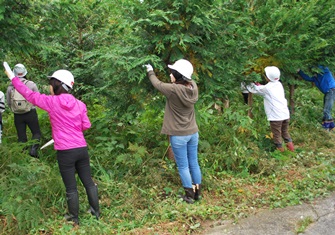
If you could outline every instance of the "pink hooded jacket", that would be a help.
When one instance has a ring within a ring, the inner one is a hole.
[[[52,129],[52,137],[54,140],[54,150],[66,150],[75,148],[86,147],[87,145],[83,132],[92,126],[87,115],[87,109],[84,103],[78,100],[72,94],[50,95],[41,94],[38,92],[34,92],[28,88],[25,84],[21,82],[19,78],[17,77],[12,79],[12,83],[17,90],[31,103],[48,112]]]

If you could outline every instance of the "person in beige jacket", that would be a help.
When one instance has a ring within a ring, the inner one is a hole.
[[[28,109],[21,111],[14,109],[12,105],[15,101],[13,100],[12,93],[15,89],[11,83],[7,89],[6,95],[6,99],[8,106],[14,114],[14,122],[17,132],[18,142],[25,143],[28,141],[26,130],[28,126],[32,134],[32,139],[35,141],[29,149],[29,154],[33,157],[38,158],[38,151],[41,134],[37,112],[36,107],[24,99],[25,107],[29,108]],[[38,92],[38,88],[34,82],[27,79],[27,70],[23,64],[15,64],[13,71],[14,75],[18,77],[23,82],[33,91]]]
[[[150,64],[146,65],[148,76],[153,86],[163,94],[166,98],[166,102],[164,118],[161,133],[169,136],[171,145],[179,173],[180,178],[185,191],[185,193],[182,199],[188,203],[194,203],[194,200],[199,200],[200,196],[201,185],[202,177],[200,167],[198,161],[198,143],[199,139],[198,128],[195,117],[195,110],[194,106],[198,99],[198,88],[194,80],[192,80],[193,66],[188,60],[182,59],[176,61],[173,65],[167,65],[171,73],[170,75],[171,83],[164,83],[157,78]]]

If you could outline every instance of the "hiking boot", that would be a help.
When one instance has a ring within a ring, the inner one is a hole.
[[[33,144],[31,147],[29,152],[30,156],[37,158],[38,158],[38,152],[39,144]]]

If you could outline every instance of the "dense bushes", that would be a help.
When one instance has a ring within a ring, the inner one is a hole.
[[[333,147],[333,133],[324,133],[317,120],[321,113],[321,95],[313,89],[297,92],[297,111],[291,118],[290,130],[296,146],[296,153],[277,151],[273,148],[269,126],[265,116],[261,99],[254,97],[253,115],[252,119],[247,116],[248,106],[244,105],[239,93],[235,94],[230,101],[231,106],[219,113],[212,107],[200,102],[197,106],[197,117],[200,129],[199,158],[203,173],[204,198],[199,205],[186,205],[177,197],[182,190],[177,169],[174,162],[168,159],[165,154],[168,145],[166,136],[160,134],[162,119],[162,110],[158,111],[151,108],[150,103],[131,123],[107,117],[108,111],[102,113],[99,105],[89,106],[92,128],[86,134],[91,158],[92,174],[99,187],[102,217],[98,222],[85,213],[87,206],[84,190],[80,185],[80,216],[82,223],[78,231],[83,231],[103,234],[124,233],[144,227],[151,227],[175,233],[172,227],[162,225],[169,221],[183,226],[181,231],[201,229],[201,220],[228,217],[238,218],[240,213],[247,214],[249,206],[258,207],[273,207],[284,206],[298,203],[302,200],[308,200],[333,189],[334,163],[328,149]],[[70,224],[64,222],[62,216],[66,211],[65,192],[55,159],[55,151],[48,147],[40,152],[40,159],[35,159],[28,156],[16,142],[12,116],[7,111],[4,116],[5,120],[4,141],[0,148],[1,170],[1,223],[0,227],[3,232],[9,234],[26,233],[30,234],[47,233],[60,234],[69,232],[73,229]],[[50,138],[48,118],[43,111],[39,110],[39,114],[45,142]],[[314,98],[309,98],[312,93]]]
[[[332,70],[334,62],[334,37],[329,33],[335,27],[332,1],[323,0],[307,1],[188,1],[182,3],[176,0],[166,1],[153,0],[135,1],[116,0],[88,1],[31,1],[24,0],[19,5],[12,1],[5,1],[0,7],[0,21],[3,31],[1,57],[12,65],[23,62],[28,69],[29,78],[36,82],[43,93],[49,92],[45,76],[60,68],[70,69],[76,78],[73,94],[87,103],[93,127],[85,133],[89,146],[93,175],[99,187],[103,218],[97,222],[86,212],[87,200],[80,186],[81,226],[78,230],[63,221],[62,214],[66,211],[64,191],[55,159],[55,151],[50,147],[41,151],[39,160],[32,159],[17,145],[12,113],[4,113],[4,140],[0,147],[1,190],[0,231],[6,234],[75,234],[152,233],[190,233],[201,228],[204,219],[238,218],[247,214],[252,208],[287,205],[310,199],[333,189],[334,164],[332,160],[333,133],[324,133],[319,124],[322,108],[322,94],[295,78],[296,69],[300,67],[307,70],[317,63],[327,63]],[[204,177],[204,199],[198,205],[186,205],[177,198],[181,188],[175,163],[166,157],[167,137],[160,134],[164,105],[164,100],[148,81],[143,64],[151,63],[162,81],[169,81],[166,65],[182,57],[189,59],[195,67],[194,76],[200,87],[200,99],[197,105],[197,116],[200,132],[199,157]],[[290,130],[297,148],[296,153],[274,151],[261,97],[254,96],[253,119],[247,116],[248,106],[244,105],[238,89],[241,81],[261,81],[264,67],[271,64],[280,67],[285,87],[289,83],[297,88],[294,98],[295,113],[291,118]],[[39,109],[39,114],[44,143],[52,138],[47,114]],[[218,112],[213,106],[222,98],[230,100],[230,107]],[[5,91],[9,82],[4,74],[0,90]],[[138,230],[148,226],[150,230]]]

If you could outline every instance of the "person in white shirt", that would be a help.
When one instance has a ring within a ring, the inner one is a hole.
[[[260,95],[264,97],[264,106],[267,119],[270,123],[271,130],[273,135],[273,139],[274,143],[279,151],[284,151],[284,148],[282,144],[282,140],[283,138],[289,151],[294,151],[294,146],[290,135],[288,129],[289,129],[290,113],[288,108],[284,90],[282,83],[279,81],[280,77],[280,71],[277,67],[273,66],[269,66],[264,69],[265,73],[268,83],[265,85],[260,85],[252,84],[254,85],[252,93]]]

